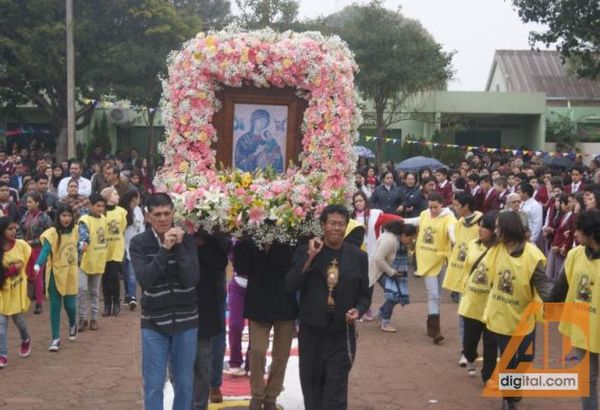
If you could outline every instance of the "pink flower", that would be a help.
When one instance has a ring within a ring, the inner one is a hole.
[[[252,225],[258,225],[262,224],[266,217],[265,209],[261,206],[254,206],[249,210],[248,214],[249,216],[248,223]]]

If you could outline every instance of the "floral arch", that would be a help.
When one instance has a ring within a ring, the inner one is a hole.
[[[183,46],[182,50],[172,53],[168,59],[169,77],[163,83],[163,98],[161,106],[167,139],[158,148],[165,158],[165,169],[157,176],[156,183],[162,189],[173,194],[179,222],[192,232],[201,227],[210,232],[217,230],[231,233],[235,236],[250,235],[259,243],[274,241],[291,242],[298,236],[319,232],[318,217],[328,202],[345,203],[353,193],[356,158],[352,148],[361,121],[354,84],[355,61],[345,43],[337,37],[324,38],[320,33],[277,33],[269,29],[251,32],[229,29],[224,31],[199,34]],[[222,106],[216,95],[221,87],[240,87],[244,85],[259,87],[294,87],[298,97],[308,100],[302,124],[302,152],[299,159],[299,167],[288,169],[282,176],[269,171],[246,173],[231,169],[217,170],[215,150],[211,147],[218,139],[211,119]]]

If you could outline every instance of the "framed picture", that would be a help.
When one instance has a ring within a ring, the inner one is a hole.
[[[283,173],[290,162],[298,164],[298,157],[302,149],[302,140],[301,125],[307,102],[297,97],[294,88],[259,88],[247,86],[239,88],[224,88],[217,96],[222,103],[222,109],[214,115],[213,122],[219,138],[215,144],[217,162],[227,167],[233,167],[250,172],[270,166],[276,172]]]
[[[270,166],[275,172],[283,173],[286,162],[286,153],[288,110],[288,105],[268,105],[235,103],[234,107],[233,144],[232,163],[234,167],[244,171],[252,172],[257,169],[265,169]]]

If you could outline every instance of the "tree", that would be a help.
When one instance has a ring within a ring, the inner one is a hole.
[[[193,35],[200,27],[199,18],[183,13],[179,14],[173,5],[162,0],[105,0],[76,2],[74,11],[75,23],[74,27],[76,68],[77,128],[81,129],[89,124],[96,101],[107,95],[117,95],[138,103],[151,100],[139,96],[157,88],[159,70],[156,62],[160,60],[164,70],[167,51],[180,46],[181,42]],[[0,62],[0,95],[0,99],[9,110],[26,103],[33,103],[48,114],[54,127],[58,130],[57,157],[62,160],[66,154],[67,105],[66,98],[65,30],[65,0],[30,0],[26,1],[0,0]],[[156,53],[151,55],[145,54],[151,46]],[[148,62],[139,59],[143,57],[152,57]]]
[[[384,137],[389,126],[398,121],[412,117],[412,113],[406,107],[407,103],[416,93],[428,90],[445,88],[446,82],[453,74],[451,67],[453,52],[444,52],[440,46],[417,20],[405,18],[398,12],[385,9],[380,0],[376,0],[365,6],[349,6],[325,19],[325,23],[333,32],[337,32],[349,44],[360,70],[356,77],[358,88],[364,99],[372,101],[374,112],[371,119],[375,124],[377,136]],[[376,155],[378,164],[382,159],[383,139],[377,139]]]
[[[540,23],[548,28],[544,31],[531,31],[530,36],[530,42],[532,46],[540,42],[546,45],[556,44],[563,58],[571,61],[579,76],[595,79],[600,76],[600,38],[599,34],[600,4],[597,0],[566,0],[558,1],[536,0],[512,0],[513,4],[517,7],[520,18],[525,22],[533,22]]]
[[[202,20],[203,29],[219,29],[224,27],[232,20],[231,9],[231,3],[227,0],[172,0],[175,7],[186,12],[199,16]]]
[[[100,120],[94,120],[92,128],[92,138],[87,145],[87,150],[86,148],[84,155],[87,159],[92,153],[96,147],[101,147],[103,153],[108,153],[112,152],[112,145],[109,137],[108,136],[108,121],[107,116],[104,111]],[[79,157],[82,159],[85,157]]]
[[[268,26],[276,30],[282,31],[292,28],[297,21],[299,9],[299,4],[297,0],[236,0],[236,5],[240,12],[237,18],[238,23],[243,27],[250,29],[254,29],[263,28]]]

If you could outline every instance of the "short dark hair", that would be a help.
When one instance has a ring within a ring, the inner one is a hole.
[[[457,189],[461,189],[462,190],[466,189],[467,185],[467,182],[465,178],[464,177],[460,177],[456,179],[454,184]]]
[[[479,183],[480,181],[480,176],[476,173],[470,173],[467,178],[471,181],[476,182],[474,183]]]
[[[489,175],[485,175],[480,178],[480,182],[484,182],[492,184],[493,181],[491,175],[487,174]]]
[[[34,177],[35,182],[39,182],[40,180],[44,180],[48,181],[49,179],[47,175],[43,174],[39,174]]]
[[[404,234],[408,236],[412,236],[416,235],[417,231],[416,227],[412,225],[408,224],[404,224],[403,221],[394,220],[389,222],[382,227],[387,232],[389,232],[395,235],[400,235]]]
[[[106,205],[106,200],[100,194],[96,192],[95,192],[91,194],[89,198],[89,201],[91,205],[94,205],[99,202],[104,202]]]
[[[78,165],[82,170],[83,168],[82,162],[76,159],[71,159],[73,160],[69,160],[69,167],[73,165],[74,164]]]
[[[104,168],[106,169],[104,170],[109,170],[114,174],[118,175],[120,174],[120,170],[118,166],[110,164]]]
[[[572,167],[571,172],[573,171],[577,171],[581,174],[583,174],[583,168],[581,166],[577,165],[576,165]]]
[[[522,182],[524,181],[528,181],[529,179],[526,173],[521,172],[515,175],[515,176],[521,180]]]
[[[448,169],[446,167],[443,167],[436,169],[434,172],[440,173],[446,176],[448,175]]]
[[[9,187],[9,184],[3,181],[0,181],[0,187]]]
[[[591,183],[591,184],[586,185],[583,190],[585,192],[587,192],[592,193],[592,192],[600,190],[600,184],[595,183]]]
[[[430,176],[430,177],[423,178],[421,182],[421,186],[424,186],[430,182],[432,182],[436,183],[436,182],[435,178]]]
[[[459,192],[455,194],[454,199],[455,200],[462,206],[466,206],[468,207],[470,211],[474,211],[476,206],[475,199],[473,195],[467,192]]]
[[[580,230],[585,235],[594,239],[598,243],[600,243],[600,211],[595,209],[594,209],[581,212],[576,219],[575,224],[576,230]]]
[[[520,186],[521,192],[525,193],[527,194],[529,198],[533,197],[535,191],[532,185],[526,182],[525,183],[521,183]]]
[[[500,240],[505,243],[516,242],[520,243],[526,241],[526,232],[520,217],[518,213],[513,211],[507,211],[503,212],[498,212],[497,225],[500,231]]]
[[[167,206],[173,209],[173,202],[171,198],[168,194],[164,193],[155,193],[150,195],[146,201],[146,205],[148,212],[152,212],[154,208],[159,207]]]
[[[433,191],[427,196],[427,200],[428,202],[430,201],[437,202],[441,204],[445,203],[444,202],[444,199],[442,195],[438,192],[437,191]]]
[[[322,224],[326,224],[329,214],[339,214],[344,216],[347,224],[350,218],[350,214],[348,210],[345,206],[338,204],[331,204],[326,206],[320,216],[320,221]]]

